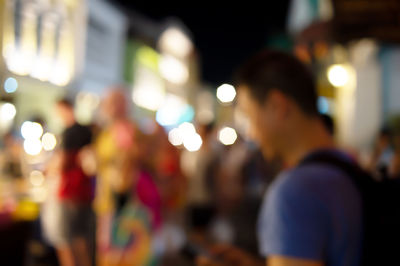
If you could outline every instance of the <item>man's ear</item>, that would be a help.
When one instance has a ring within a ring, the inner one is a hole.
[[[283,93],[277,89],[271,89],[271,90],[268,94],[266,100],[268,103],[269,110],[274,113],[277,118],[280,119],[286,119],[289,113],[290,107],[290,101],[288,97]]]

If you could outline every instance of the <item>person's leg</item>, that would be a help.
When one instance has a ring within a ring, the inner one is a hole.
[[[77,237],[73,242],[73,250],[77,260],[76,265],[83,266],[92,266],[89,249],[87,242],[87,240],[81,237]]]
[[[60,239],[58,239],[59,243],[56,244],[55,247],[60,266],[76,266],[73,252],[71,242],[71,225],[72,221],[73,211],[67,202],[62,202],[60,205],[61,212],[60,213],[59,227],[58,230],[60,230]]]
[[[60,266],[75,266],[74,258],[72,250],[70,246],[68,245],[61,245],[56,247],[57,255],[59,262]]]
[[[84,266],[89,266],[93,265],[93,260],[94,254],[93,249],[95,229],[95,219],[93,211],[90,204],[82,204],[76,206],[76,214],[74,218],[74,224],[73,233],[74,237],[73,242],[73,250],[75,255],[77,259],[77,265]]]

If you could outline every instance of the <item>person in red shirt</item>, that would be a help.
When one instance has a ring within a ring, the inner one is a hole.
[[[95,225],[95,220],[94,213],[92,209],[92,203],[94,196],[94,186],[93,181],[84,170],[82,164],[84,159],[82,155],[89,147],[92,141],[92,134],[90,128],[77,123],[74,115],[73,104],[67,99],[62,99],[57,102],[57,113],[65,125],[65,129],[62,134],[60,152],[61,158],[60,177],[60,182],[58,194],[61,204],[61,208],[60,231],[61,239],[56,248],[58,253],[59,261],[62,266],[71,266],[80,265],[87,266],[92,265],[94,254],[90,254],[93,249]]]

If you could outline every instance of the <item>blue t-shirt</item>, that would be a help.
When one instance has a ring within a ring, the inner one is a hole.
[[[312,163],[281,173],[270,187],[265,196],[258,222],[258,233],[260,248],[260,252],[263,256],[276,255],[323,261],[327,266],[354,266],[359,265],[361,254],[362,232],[362,222],[361,197],[357,189],[348,176],[335,166]]]

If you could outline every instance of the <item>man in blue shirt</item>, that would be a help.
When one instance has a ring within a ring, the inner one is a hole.
[[[316,152],[325,151],[350,160],[346,155],[336,150],[332,137],[320,118],[316,107],[317,95],[312,76],[306,67],[294,57],[285,53],[276,51],[264,51],[252,58],[243,66],[238,76],[239,107],[246,113],[250,123],[249,134],[258,143],[267,159],[279,158],[284,162],[286,170],[281,173],[267,191],[259,217],[258,230],[260,254],[267,259],[262,260],[253,258],[244,252],[231,247],[220,247],[215,249],[219,258],[219,262],[204,258],[199,259],[199,265],[250,265],[287,266],[357,266],[360,260],[362,236],[361,197],[356,187],[345,173],[334,166],[315,163],[300,165],[302,160]]]

